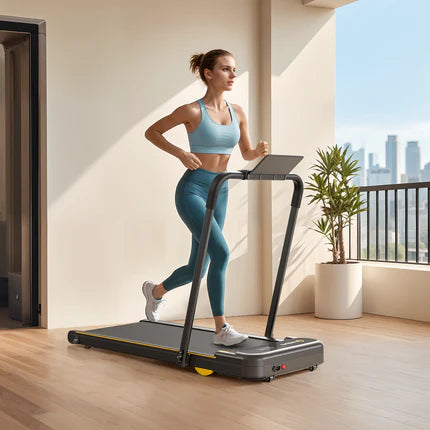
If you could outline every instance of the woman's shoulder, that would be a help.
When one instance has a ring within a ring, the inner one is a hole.
[[[234,110],[236,115],[240,121],[241,120],[246,116],[244,115],[246,115],[244,110],[240,105],[236,104],[230,103]]]
[[[185,121],[187,121],[191,120],[200,114],[200,109],[198,101],[188,103],[180,106],[173,111]]]
[[[184,113],[192,114],[199,113],[200,111],[200,106],[198,100],[182,105],[177,109],[181,109]]]

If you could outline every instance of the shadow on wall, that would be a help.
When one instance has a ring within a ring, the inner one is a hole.
[[[304,265],[309,259],[313,261],[323,245],[323,239],[310,229],[315,219],[315,212],[312,210],[307,210],[306,200],[303,198],[294,233],[292,245],[290,252],[286,275],[283,284],[283,292],[279,306],[278,313],[314,312],[314,275],[305,276],[302,280],[300,277],[300,271],[304,272]],[[288,221],[289,212],[285,211],[274,215],[273,220],[274,229],[280,232],[272,239],[272,244],[273,266],[276,267],[275,280],[284,242],[286,229]],[[274,207],[280,207],[280,200],[287,202],[289,209],[293,190],[292,184],[287,190],[281,190],[275,193],[274,198]],[[297,285],[289,285],[292,278]],[[313,270],[308,267],[306,271]]]
[[[303,258],[303,253],[307,250],[307,255],[311,254],[314,250],[322,246],[322,239],[316,242],[308,239],[309,234],[316,234],[309,228],[313,227],[313,221],[316,219],[314,211],[307,211],[306,199],[303,199],[299,211],[295,229],[293,237],[293,241],[290,253],[288,265],[290,267],[294,265],[296,261]],[[279,200],[283,200],[288,203],[286,211],[273,216],[273,225],[279,227],[279,233],[272,239],[273,247],[273,255],[280,258],[284,241],[288,221],[289,213],[291,207],[290,203],[293,194],[292,187],[288,190],[283,190],[276,193],[273,199],[275,206],[279,207]],[[312,248],[304,247],[303,243],[316,243]],[[288,268],[288,273],[294,273]],[[304,196],[307,191],[305,189]]]
[[[314,312],[314,289],[315,275],[308,275],[297,285],[279,305],[277,313],[279,315],[285,314],[304,313],[309,313]],[[303,303],[308,303],[308,307],[303,309]]]
[[[209,2],[189,1],[186,10],[181,2],[168,0],[163,3],[163,8],[151,7],[151,14],[145,13],[145,4],[129,9],[108,1],[105,7],[97,9],[97,28],[94,27],[95,10],[83,15],[77,4],[64,12],[54,9],[39,12],[50,22],[48,36],[50,52],[48,63],[48,117],[49,167],[56,180],[49,183],[49,207],[76,182],[80,176],[136,127],[133,138],[143,145],[152,145],[144,138],[144,131],[149,125],[170,112],[171,101],[179,99],[178,105],[191,102],[204,95],[205,87],[196,81],[189,69],[189,59],[193,53],[222,47],[231,51],[236,57],[241,76],[254,69],[254,54],[249,48],[253,42],[257,19],[258,8],[256,2],[240,2],[226,14],[223,7],[215,7]],[[184,141],[173,143],[186,148],[188,143]],[[148,161],[142,158],[141,163],[143,168],[147,167]],[[220,31],[219,22],[230,31]],[[76,32],[76,17],[79,21],[80,31]],[[247,24],[238,25],[238,19]],[[202,29],[206,33],[202,41]],[[211,20],[202,20],[211,15]],[[108,43],[105,34],[109,34]]]
[[[327,23],[335,13],[335,10],[331,9],[304,7],[301,1],[289,1],[281,2],[277,1],[277,13],[272,15],[273,41],[272,51],[277,53],[272,59],[272,75],[281,76],[300,55],[300,54]],[[288,15],[288,26],[282,23]],[[314,72],[319,73],[316,67]],[[294,34],[294,38],[290,37]],[[288,43],[284,42],[288,39]]]
[[[319,245],[317,243],[312,247],[306,247],[304,244],[306,239],[302,238],[292,247],[283,286],[283,291],[277,314],[288,313],[305,313],[314,311],[314,275],[305,276],[298,284],[289,288],[289,281],[301,267],[300,263],[312,257]],[[274,249],[274,255],[280,256],[282,249],[282,243]],[[303,303],[308,304],[305,310],[303,307]],[[276,262],[277,266],[279,263],[279,258]]]

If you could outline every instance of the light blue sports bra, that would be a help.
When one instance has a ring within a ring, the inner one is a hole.
[[[201,113],[201,120],[197,128],[192,133],[188,132],[188,136],[190,145],[191,152],[202,153],[231,154],[234,147],[238,142],[240,138],[240,133],[239,122],[233,108],[229,102],[227,101],[228,106],[232,120],[230,124],[225,125],[219,124],[212,120],[208,113],[203,101],[200,98],[198,101],[200,105]]]

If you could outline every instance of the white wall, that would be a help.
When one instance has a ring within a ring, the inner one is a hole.
[[[404,264],[386,263],[366,263],[363,263],[363,311],[370,313],[430,322],[430,268],[425,266],[417,266]]]

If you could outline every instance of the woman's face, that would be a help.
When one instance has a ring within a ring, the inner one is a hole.
[[[212,71],[205,69],[205,75],[207,80],[208,86],[211,85],[217,90],[224,91],[231,91],[234,81],[236,77],[236,66],[233,57],[228,56],[217,57],[217,61]]]

